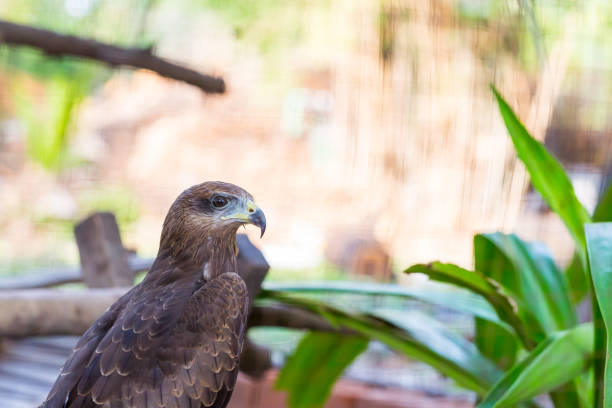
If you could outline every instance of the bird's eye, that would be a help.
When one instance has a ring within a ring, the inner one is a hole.
[[[228,203],[229,201],[226,197],[222,196],[214,196],[211,201],[214,208],[221,208],[225,207]]]

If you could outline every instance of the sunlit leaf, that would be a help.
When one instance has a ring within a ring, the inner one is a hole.
[[[512,109],[493,85],[490,86],[497,100],[502,117],[519,157],[526,167],[534,187],[542,196],[552,210],[558,214],[565,224],[574,240],[583,260],[586,260],[586,246],[583,225],[591,220],[586,210],[576,197],[572,184],[561,165],[546,149],[541,143],[531,136]]]
[[[593,340],[593,328],[591,324],[584,324],[569,330],[555,333],[541,342],[518,364],[507,372],[478,406],[478,408],[497,408],[514,406],[519,402],[528,400],[538,395],[548,392],[573,379],[588,369],[592,360]]]

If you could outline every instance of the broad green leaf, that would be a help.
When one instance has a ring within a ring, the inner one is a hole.
[[[596,407],[612,408],[612,363],[609,357],[612,350],[612,223],[596,223],[585,226],[590,270],[599,313],[594,313],[595,337],[595,353]]]
[[[475,337],[474,341],[481,352],[503,369],[507,369],[515,364],[520,348],[520,344],[515,337],[508,336],[497,327],[476,317],[475,322]],[[487,240],[477,235],[474,239],[474,262],[476,270],[501,284],[511,288],[518,286],[518,281],[517,276],[511,263],[495,245]],[[535,325],[535,331],[540,338],[539,325]]]
[[[515,336],[510,336],[499,327],[491,323],[480,318],[475,317],[475,330],[474,343],[483,355],[495,362],[497,366],[504,370],[514,365],[517,359],[519,353],[522,348],[519,339]]]
[[[551,391],[575,378],[588,369],[592,361],[593,339],[593,326],[589,324],[584,324],[569,330],[554,333],[538,344],[536,348],[531,351],[528,356],[506,373],[477,407],[482,408],[498,408],[515,406],[517,403],[528,400],[538,395]]]
[[[390,296],[403,297],[420,301],[439,306],[488,321],[500,326],[506,331],[512,334],[514,330],[505,322],[500,319],[495,310],[483,297],[465,289],[450,285],[438,283],[431,281],[419,287],[409,287],[392,284],[368,283],[341,281],[327,281],[315,282],[263,282],[263,289],[285,292],[308,293],[335,293],[362,294],[374,296]]]
[[[427,275],[431,279],[441,282],[450,283],[470,290],[480,295],[486,299],[496,311],[499,317],[513,328],[521,342],[530,348],[536,344],[530,336],[525,328],[525,324],[537,324],[529,311],[519,306],[516,301],[506,294],[503,288],[493,280],[489,279],[480,272],[472,271],[467,270],[452,264],[447,264],[439,262],[435,262],[428,264],[420,264],[414,265],[403,272],[408,273],[422,273]],[[508,333],[501,331],[506,335]]]
[[[474,391],[480,395],[484,395],[493,384],[501,375],[500,371],[488,360],[481,355],[475,347],[468,342],[442,328],[431,318],[422,317],[418,324],[402,322],[403,328],[384,319],[371,315],[359,313],[351,313],[318,301],[271,291],[264,290],[258,298],[262,300],[279,302],[284,305],[306,310],[324,317],[333,325],[339,328],[348,329],[368,338],[377,340],[411,357],[427,363],[444,375],[450,377],[460,385]]]
[[[336,333],[311,332],[303,337],[293,354],[287,361],[280,373],[276,384],[276,388],[289,391],[289,408],[314,408],[323,406],[329,395],[333,385],[348,365],[361,353],[366,349],[369,341],[365,338],[354,336],[348,336]]]
[[[585,278],[586,274],[584,264],[581,259],[580,254],[576,251],[574,254],[570,263],[566,269],[565,274],[570,285],[569,284],[571,298],[574,305],[578,305],[585,297],[589,292],[590,286],[589,281]]]
[[[568,281],[572,283],[570,287],[573,302],[577,305],[582,301],[589,291],[589,281],[584,279],[585,273],[584,266],[580,259],[579,254],[575,253],[573,258],[565,273]],[[608,186],[600,198],[592,217],[593,222],[612,222],[612,183],[608,183]]]
[[[548,249],[542,244],[524,242],[514,235],[507,235],[500,233],[476,235],[474,239],[475,264],[476,270],[501,283],[516,300],[531,312],[538,324],[525,324],[526,329],[530,337],[541,340],[549,333],[575,326],[577,319],[570,297],[565,277],[557,267]],[[518,348],[514,338],[506,335],[495,326],[477,318],[475,341],[482,353],[497,363],[500,367],[507,369],[516,362]],[[556,402],[556,408],[567,407],[575,408],[580,406],[576,384],[571,382],[552,392],[551,396]]]
[[[490,86],[497,100],[501,114],[519,157],[525,165],[530,175],[532,183],[548,204],[561,218],[568,229],[576,244],[576,250],[582,265],[586,265],[586,243],[583,225],[591,220],[589,215],[577,198],[570,181],[563,169],[556,159],[547,152],[544,146],[531,136],[507,103],[495,88]],[[580,277],[572,276],[572,279],[582,279],[589,281],[589,276]],[[573,295],[574,299],[579,298],[580,293],[577,289]],[[594,319],[597,320],[598,309],[594,308]],[[595,363],[595,372],[601,371]],[[577,283],[575,287],[579,288],[585,286]],[[574,286],[574,280],[570,283]]]
[[[474,246],[476,270],[489,277],[501,283],[510,294],[520,300],[534,315],[545,332],[557,331],[573,327],[577,322],[577,317],[570,298],[568,286],[564,275],[557,267],[548,249],[541,243],[523,241],[513,234],[492,233],[475,235]]]
[[[586,261],[586,245],[583,225],[591,220],[586,210],[576,197],[572,184],[560,164],[546,149],[543,145],[531,136],[514,112],[495,87],[491,85],[492,90],[497,100],[502,117],[519,157],[526,167],[534,187],[542,196],[553,211],[559,215],[567,227],[576,244],[577,249],[583,261]]]

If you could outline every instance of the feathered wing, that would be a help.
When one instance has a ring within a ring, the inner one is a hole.
[[[199,408],[203,407],[224,408],[227,404],[237,377],[239,358],[245,333],[248,302],[246,285],[236,273],[225,273],[200,286],[193,282],[179,281],[153,288],[136,287],[117,302],[84,334],[66,363],[42,408],[66,407],[138,407]]]

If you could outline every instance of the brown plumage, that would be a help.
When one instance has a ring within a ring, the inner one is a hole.
[[[98,319],[79,340],[42,406],[46,408],[71,407],[198,408],[205,407],[224,408],[228,403],[235,383],[246,326],[248,299],[245,283],[236,273],[236,231],[241,224],[252,223],[265,230],[265,218],[262,211],[256,207],[250,194],[235,185],[219,182],[208,182],[188,188],[173,203],[164,222],[158,256],[143,281],[125,294]]]

